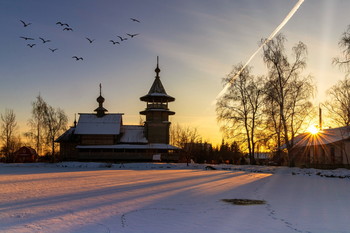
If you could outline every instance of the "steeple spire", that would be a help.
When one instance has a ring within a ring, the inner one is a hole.
[[[165,90],[164,86],[163,86],[159,76],[160,71],[159,64],[159,58],[157,55],[157,65],[155,70],[156,74],[155,80],[154,81],[147,95],[140,97],[141,101],[152,102],[171,102],[175,100],[176,99],[172,97],[167,94]]]
[[[156,78],[159,78],[159,74],[161,70],[160,71],[159,64],[159,56],[157,56],[157,66],[155,70],[156,74]]]
[[[103,104],[105,100],[102,96],[102,87],[101,82],[99,86],[100,92],[100,94],[98,98],[97,97],[97,101],[99,105],[100,106],[93,111],[97,112],[97,116],[99,117],[103,117],[108,110],[103,107]]]

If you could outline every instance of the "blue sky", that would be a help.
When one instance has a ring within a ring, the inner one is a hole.
[[[221,81],[231,70],[232,66],[240,62],[244,63],[255,51],[261,38],[266,37],[275,29],[297,2],[296,0],[221,0],[217,1],[201,0],[178,0],[174,1],[138,0],[123,1],[111,0],[60,0],[0,0],[0,27],[2,32],[0,39],[0,113],[4,112],[6,107],[14,110],[20,125],[20,130],[26,130],[26,122],[30,116],[31,103],[39,93],[50,105],[64,109],[72,122],[76,113],[92,112],[97,106],[98,86],[102,83],[105,106],[110,112],[124,112],[124,123],[139,124],[139,111],[143,111],[145,104],[138,99],[148,92],[155,76],[156,56],[160,59],[161,79],[169,95],[174,96],[177,100],[169,106],[177,114],[171,117],[171,122],[196,127],[204,138],[215,143],[221,142],[221,136],[216,121],[215,107],[212,102],[223,87]],[[344,73],[331,64],[332,58],[341,54],[337,44],[340,37],[350,23],[348,12],[350,2],[346,0],[305,0],[297,12],[281,31],[288,38],[287,49],[302,40],[308,47],[309,54],[308,65],[305,73],[313,76],[319,90],[315,99],[316,104],[324,100],[326,90],[338,80],[344,78]],[[254,73],[258,75],[266,74],[260,52],[251,63]],[[31,49],[20,36],[33,37],[36,45]],[[69,24],[73,31],[64,31],[61,26],[56,25],[57,20]],[[117,36],[129,37],[118,45],[113,45],[109,40],[119,40]],[[84,61],[75,61],[72,56],[84,57]],[[24,28],[20,20],[33,24]],[[40,41],[39,37],[52,41],[44,44]],[[139,33],[133,39],[125,34]],[[137,18],[141,23],[134,22],[129,18]],[[86,37],[96,40],[89,44]],[[58,48],[54,53],[48,48]]]

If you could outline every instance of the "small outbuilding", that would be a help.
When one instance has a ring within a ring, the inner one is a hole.
[[[13,162],[18,163],[26,163],[37,162],[38,158],[38,154],[37,154],[35,149],[34,149],[30,147],[24,146],[19,149],[13,154]]]

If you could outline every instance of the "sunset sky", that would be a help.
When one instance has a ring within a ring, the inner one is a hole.
[[[203,138],[215,144],[221,142],[221,134],[217,125],[215,107],[212,103],[223,87],[222,80],[231,70],[233,65],[246,62],[257,49],[260,39],[268,36],[281,22],[298,1],[294,0],[162,0],[76,0],[72,1],[66,0],[0,0],[0,113],[4,113],[6,108],[14,110],[21,131],[27,130],[26,122],[30,118],[31,104],[39,93],[50,106],[63,108],[69,118],[70,125],[74,120],[74,113],[91,113],[97,106],[96,98],[99,94],[99,84],[102,83],[102,94],[106,100],[104,105],[110,113],[124,113],[124,124],[139,124],[139,112],[145,108],[145,104],[138,99],[147,93],[155,77],[156,57],[159,56],[160,74],[161,80],[168,94],[177,99],[168,106],[177,113],[169,119],[174,123],[196,127]],[[308,47],[308,65],[305,73],[313,76],[318,90],[314,104],[324,101],[327,89],[344,77],[344,73],[331,64],[332,58],[341,54],[338,44],[340,37],[350,23],[349,13],[350,0],[305,0],[299,9],[281,31],[288,39],[287,43],[288,53],[293,45],[300,41],[304,42]],[[260,51],[250,64],[255,75],[267,74]],[[59,21],[69,24],[73,31],[63,30],[64,26],[55,25]],[[129,39],[114,45],[109,40],[119,41],[118,35]],[[33,37],[35,41],[25,40],[19,37]],[[84,60],[76,61],[73,56],[83,57]],[[31,24],[25,28],[20,20]],[[52,41],[43,43],[39,37]],[[96,39],[90,44],[86,37]],[[126,34],[139,34],[132,38]],[[129,18],[137,18],[140,22],[133,21]],[[37,44],[31,48],[26,44]],[[52,53],[49,49],[58,49]]]

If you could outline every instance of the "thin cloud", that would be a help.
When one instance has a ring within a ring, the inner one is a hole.
[[[151,51],[156,51],[161,54],[177,59],[188,66],[199,71],[207,74],[214,77],[217,77],[217,74],[224,73],[227,69],[227,65],[219,62],[218,60],[213,57],[208,56],[207,52],[194,51],[191,45],[191,40],[186,44],[181,44],[169,41],[168,39],[162,39],[158,38],[144,38],[148,41],[147,46]]]
[[[248,60],[244,65],[240,71],[228,82],[220,93],[219,93],[214,101],[215,104],[216,102],[216,100],[222,96],[227,90],[231,85],[234,80],[245,68],[251,61],[262,48],[264,45],[274,38],[274,37],[288,22],[296,12],[304,1],[305,0],[299,0],[296,4],[284,19],[269,36],[251,56]]]

